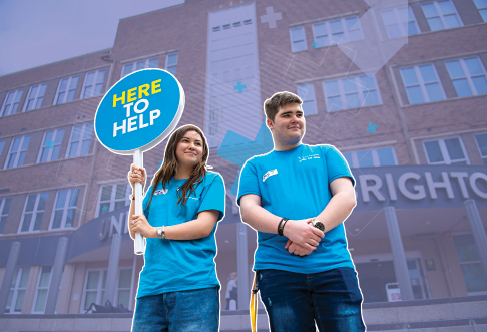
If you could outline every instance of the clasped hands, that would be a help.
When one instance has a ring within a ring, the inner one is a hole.
[[[314,227],[312,223],[313,218],[300,220],[289,220],[284,227],[284,235],[289,239],[285,247],[291,253],[301,256],[305,256],[310,254],[319,246],[321,239],[325,237],[325,234],[320,230]]]

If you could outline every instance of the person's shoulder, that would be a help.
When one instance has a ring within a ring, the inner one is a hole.
[[[263,154],[255,155],[249,158],[243,165],[248,164],[250,163],[256,165],[260,163],[265,163],[266,161],[270,156],[273,150]]]
[[[210,184],[215,181],[222,182],[223,182],[223,178],[222,177],[218,172],[208,171],[207,171],[205,176],[204,179],[205,184]]]

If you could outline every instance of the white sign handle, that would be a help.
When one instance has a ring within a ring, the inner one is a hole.
[[[142,206],[142,184],[135,182],[135,215],[143,215]],[[134,253],[137,255],[142,255],[145,251],[144,247],[144,243],[142,235],[136,231],[135,235],[134,248]],[[133,161],[137,168],[143,168],[142,155],[142,151],[139,149],[135,149]],[[147,173],[146,176],[147,178]]]

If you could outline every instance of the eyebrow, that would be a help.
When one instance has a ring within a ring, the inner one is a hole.
[[[181,139],[185,139],[185,138],[189,140],[190,140],[190,138],[185,136]],[[194,140],[200,142],[202,141],[198,139],[197,139]]]
[[[281,113],[281,115],[290,114],[294,113],[292,111],[289,111]],[[300,111],[296,111],[297,114],[304,114],[304,112],[299,110]]]

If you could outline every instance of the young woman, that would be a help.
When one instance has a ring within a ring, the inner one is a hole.
[[[194,125],[186,125],[177,129],[170,137],[165,150],[164,160],[159,170],[155,174],[143,200],[144,215],[135,215],[135,201],[131,201],[129,224],[130,235],[133,239],[137,231],[147,240],[144,257],[145,265],[140,273],[135,312],[131,331],[186,331],[217,332],[219,325],[219,283],[217,279],[214,260],[216,253],[215,235],[216,223],[224,217],[225,190],[221,176],[217,173],[207,171],[208,146],[201,130]],[[144,184],[146,175],[145,170],[132,164],[128,179],[133,190],[136,182]]]

